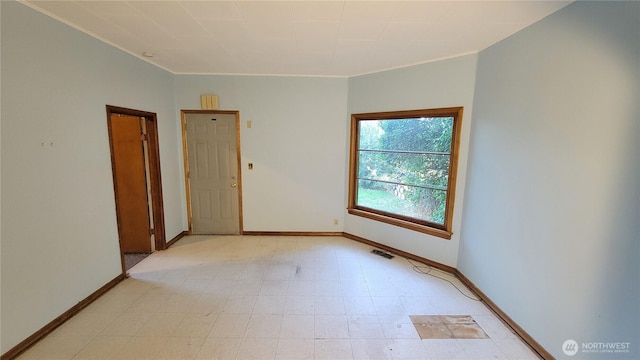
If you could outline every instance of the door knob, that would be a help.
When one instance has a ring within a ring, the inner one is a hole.
[[[233,188],[236,188],[237,187],[237,183],[235,183],[231,184],[232,189]]]

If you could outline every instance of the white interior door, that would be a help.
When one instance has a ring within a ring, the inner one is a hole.
[[[236,234],[240,233],[239,224],[238,171],[236,129],[236,116],[232,114],[186,114],[186,130],[190,195],[192,234]]]

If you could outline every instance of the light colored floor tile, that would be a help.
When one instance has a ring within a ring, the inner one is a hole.
[[[515,338],[508,338],[492,339],[496,344],[509,359],[533,360],[537,360],[540,358],[532,350],[519,339],[514,337]]]
[[[263,286],[263,280],[259,279],[241,279],[243,280],[238,280],[232,290],[232,295],[237,296],[239,295],[244,296],[256,296],[260,294]]]
[[[368,288],[369,292],[372,297],[379,297],[398,296],[394,286],[393,282],[387,279],[381,280],[368,280],[367,285],[368,283]]]
[[[220,314],[208,336],[208,337],[227,338],[234,338],[243,337],[247,327],[250,318],[250,314]]]
[[[294,266],[292,268],[292,272],[290,276],[290,281],[308,281],[315,282],[316,273],[315,264],[314,266],[315,259],[309,255],[300,253],[296,258]]]
[[[339,269],[337,263],[333,264],[329,264],[325,263],[326,264],[318,264],[316,267],[316,275],[315,277],[316,281],[321,280],[334,281],[340,278],[340,274]]]
[[[345,315],[345,308],[342,296],[315,296],[314,307],[315,314],[322,314]]]
[[[409,316],[404,314],[391,314],[389,315],[377,315],[378,318],[380,323],[389,324],[412,324],[412,322]]]
[[[385,335],[383,330],[381,324],[377,323],[373,323],[361,322],[352,320],[348,320],[349,337],[353,339],[369,339],[373,338],[384,339]]]
[[[24,353],[20,358],[21,360],[42,359],[72,359],[84,347],[91,341],[91,336],[58,336],[56,337],[47,337],[36,344]]]
[[[168,337],[147,337],[133,336],[127,344],[122,347],[114,356],[114,360],[154,360],[162,348],[168,340]]]
[[[314,341],[315,359],[320,360],[350,360],[354,359],[350,340],[348,339],[317,339]]]
[[[430,339],[426,340],[422,340],[424,346],[432,360],[470,360],[475,359],[468,356],[456,339]]]
[[[169,272],[166,277],[161,278],[156,281],[154,286],[148,291],[142,295],[148,297],[152,300],[159,299],[162,294],[163,295],[168,296],[172,294],[179,293],[183,288],[183,284],[186,279],[184,276],[178,276],[174,277],[175,273]],[[185,273],[184,272],[185,277],[187,269],[184,269]]]
[[[246,338],[278,338],[281,330],[283,319],[283,315],[263,315],[253,314],[250,318],[244,336]]]
[[[457,300],[458,300],[460,304],[466,308],[466,313],[470,315],[478,316],[483,315],[487,316],[489,315],[493,315],[493,313],[483,302],[471,299],[464,297],[457,296]],[[469,294],[469,292],[465,290],[465,294]]]
[[[351,339],[351,343],[353,355],[354,360],[355,359],[388,360],[392,359],[391,351],[390,351],[386,339]]]
[[[376,315],[362,314],[350,314],[352,315],[347,315],[347,319],[348,323],[372,324],[379,324],[383,323],[380,317]]]
[[[346,314],[352,314],[373,315],[377,314],[374,304],[369,296],[345,296],[343,298],[345,310]]]
[[[190,308],[189,313],[202,314],[218,314],[222,312],[227,302],[228,298],[226,295],[220,295],[202,294],[194,303],[192,307]]]
[[[158,355],[155,359],[158,360],[187,360],[196,359],[197,356],[207,338],[193,337],[170,337],[160,351]]]
[[[381,325],[385,336],[388,339],[419,339],[419,336],[413,324],[399,323],[394,323],[390,324],[386,323]]]
[[[341,289],[343,296],[348,297],[369,297],[370,295],[368,286],[365,280],[345,279],[341,279],[340,283]]]
[[[357,256],[351,254],[348,256],[340,256],[340,259],[338,263],[339,278],[342,280],[346,280],[363,281],[365,277],[360,266],[357,261]]]
[[[396,291],[399,296],[410,297],[427,297],[436,295],[444,291],[444,285],[435,284],[436,279],[431,278],[427,275],[421,275],[422,279],[411,281],[402,282],[395,285]],[[438,286],[440,288],[435,290],[434,286]]]
[[[313,339],[315,335],[314,329],[315,325],[314,315],[284,315],[279,337],[285,339]]]
[[[134,278],[136,277],[132,277],[124,280],[117,285],[109,291],[109,294],[115,295],[117,294],[136,295],[140,295],[144,293],[150,289],[154,286],[154,282],[146,281],[139,279]]]
[[[199,264],[191,267],[188,272],[186,278],[191,279],[199,279],[211,281],[217,274],[221,268],[216,264],[212,264],[206,263],[204,264]]]
[[[186,315],[183,313],[153,313],[150,317],[136,333],[136,336],[144,336],[167,337],[171,336],[182,322]]]
[[[203,293],[209,294],[222,295],[232,295],[234,289],[236,285],[236,280],[217,278],[217,277],[212,280],[204,290]]]
[[[421,315],[432,314],[434,313],[434,309],[425,297],[415,296],[402,296],[400,298],[404,307],[408,315]]]
[[[208,338],[202,346],[196,358],[199,360],[209,359],[228,360],[235,360],[242,340],[241,338]]]
[[[314,309],[315,299],[313,296],[287,296],[284,310],[284,314],[313,314],[315,313]]]
[[[262,295],[258,296],[252,312],[254,314],[283,314],[285,306],[286,300],[286,296],[265,296]]]
[[[429,303],[433,310],[433,315],[467,315],[466,312],[467,311],[465,306],[457,301],[456,297],[450,296],[433,296],[428,298]]]
[[[328,297],[333,296],[342,296],[341,286],[339,281],[322,279],[315,281],[315,296],[324,296]]]
[[[245,338],[240,345],[236,359],[239,360],[264,360],[275,359],[278,345],[278,338]]]
[[[278,343],[276,355],[276,360],[313,360],[315,351],[314,348],[314,341],[312,338],[300,339],[281,338]]]
[[[142,294],[128,294],[124,293],[114,294],[109,293],[104,295],[99,298],[87,308],[88,312],[113,313],[119,313],[124,311],[134,303],[135,303]]]
[[[472,316],[489,337],[493,339],[512,339],[517,336],[508,328],[497,318],[492,314],[490,315],[478,315]]]
[[[138,313],[124,313],[117,318],[107,326],[100,332],[100,335],[109,336],[134,336],[138,331],[151,317],[153,313],[147,313],[142,312]]]
[[[422,342],[422,340],[418,339],[388,339],[387,342],[393,359],[404,360],[425,360],[430,358],[430,357]]]
[[[207,337],[214,325],[219,315],[216,313],[200,314],[202,313],[192,313],[185,316],[173,333],[172,336],[177,337]]]
[[[168,250],[154,253],[129,271],[132,277],[126,279],[22,355],[19,359],[140,359],[377,359],[537,359],[536,355],[482,303],[466,298],[452,285],[440,279],[414,271],[414,264],[422,271],[437,271],[397,256],[390,260],[371,254],[371,247],[342,237],[272,236],[190,236],[182,239]],[[472,315],[491,339],[479,340],[420,340],[408,315]],[[464,291],[468,291],[452,276],[438,271],[437,275],[449,278]]]
[[[160,312],[185,313],[190,312],[194,305],[198,300],[201,294],[183,293],[176,293],[171,296],[163,302],[160,309],[155,311]]]
[[[272,280],[289,280],[292,272],[292,268],[290,265],[280,264],[273,264],[267,268],[264,273],[263,277],[265,281]]]
[[[315,282],[310,280],[299,280],[295,279],[288,282],[287,295],[292,296],[314,296],[315,292]]]
[[[372,296],[371,298],[377,313],[377,314],[381,315],[402,314],[407,314],[405,309],[400,298],[396,296]]]
[[[170,291],[161,290],[163,291],[157,290],[151,290],[147,292],[138,298],[132,305],[127,308],[125,312],[130,314],[147,313],[152,313],[161,312],[163,308],[168,299],[174,294]]]
[[[458,343],[470,358],[479,360],[490,359],[507,359],[507,357],[494,342],[492,339],[459,339]]]
[[[181,284],[180,288],[181,292],[187,293],[200,294],[207,290],[212,279],[203,278],[190,279],[192,278],[188,278]]]
[[[257,296],[246,296],[234,295],[229,297],[221,313],[228,314],[251,314],[253,310],[255,304],[257,300]]]
[[[74,360],[103,360],[112,359],[119,350],[129,342],[131,338],[127,336],[97,336],[90,341],[82,350],[73,357]]]
[[[228,262],[223,264],[223,265],[219,270],[214,279],[215,280],[221,279],[228,280],[238,280],[241,276],[245,268],[246,264],[236,263],[228,263]]]
[[[347,323],[347,319],[345,315],[315,315],[315,328],[314,330],[316,339],[324,339],[349,338],[349,332]]]
[[[240,278],[243,279],[248,279],[263,280],[263,275],[265,271],[266,265],[257,261],[254,263],[250,263],[246,265]]]
[[[103,330],[111,323],[121,315],[118,313],[86,312],[81,312],[81,313],[73,317],[68,321],[54,331],[50,336],[94,336],[98,334]]]
[[[263,283],[259,292],[259,295],[264,296],[283,296],[287,295],[288,291],[289,284],[289,280],[265,280]]]

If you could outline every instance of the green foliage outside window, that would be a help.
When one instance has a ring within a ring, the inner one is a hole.
[[[462,108],[448,108],[444,109],[418,110],[383,113],[352,114],[352,138],[349,205],[350,213],[402,226],[447,238],[451,235],[451,220],[457,159],[457,146],[462,112]]]

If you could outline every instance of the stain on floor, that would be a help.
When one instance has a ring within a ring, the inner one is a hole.
[[[126,253],[124,254],[125,266],[125,271],[127,271],[151,254],[152,253]]]
[[[410,318],[421,339],[485,339],[489,337],[471,316],[467,315],[410,315]]]

